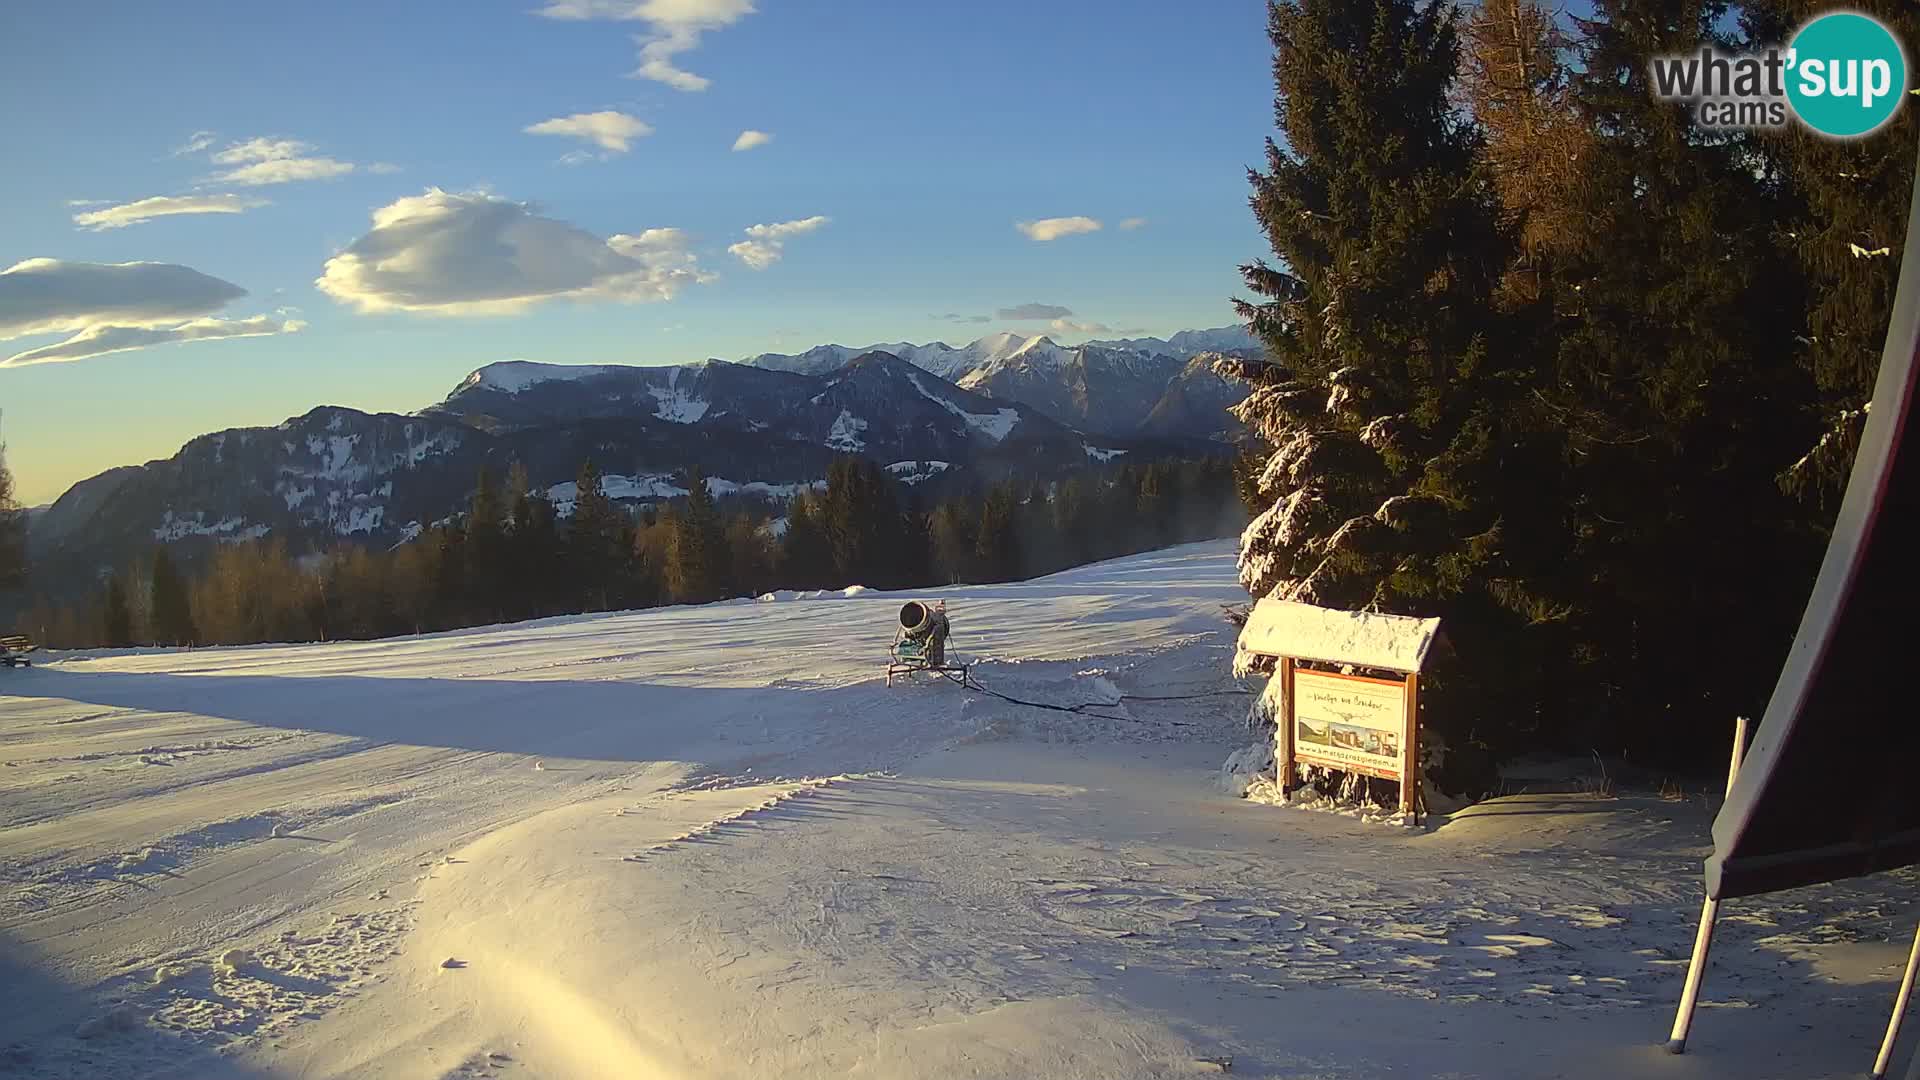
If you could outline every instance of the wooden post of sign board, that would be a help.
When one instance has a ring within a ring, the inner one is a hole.
[[[1294,779],[1293,751],[1294,741],[1294,658],[1281,657],[1276,678],[1280,680],[1282,707],[1277,721],[1276,746],[1276,777],[1283,802],[1289,801]]]
[[[1404,728],[1402,738],[1402,753],[1400,795],[1400,812],[1403,825],[1411,826],[1417,823],[1418,777],[1418,673],[1409,673],[1406,679]]]

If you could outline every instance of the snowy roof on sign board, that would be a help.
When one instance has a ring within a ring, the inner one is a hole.
[[[1239,639],[1239,648],[1248,652],[1409,672],[1418,672],[1439,629],[1440,619],[1335,610],[1270,597],[1260,600],[1253,609]]]

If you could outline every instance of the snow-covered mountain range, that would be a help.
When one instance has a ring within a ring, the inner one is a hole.
[[[884,343],[858,348],[829,343],[795,354],[764,353],[745,360],[748,365],[784,372],[816,375],[835,369],[855,356],[874,351],[885,352],[988,398],[1027,405],[1075,428],[1115,438],[1141,435],[1218,438],[1238,431],[1238,424],[1223,411],[1245,391],[1212,371],[1210,364],[1190,364],[1195,357],[1217,353],[1247,354],[1259,346],[1243,327],[1234,327],[1181,331],[1165,339],[1149,337],[1090,341],[1077,346],[1064,346],[1043,335],[1030,338],[1004,331],[958,347],[943,343]]]
[[[1016,472],[1037,476],[1226,450],[1216,439],[1233,424],[1216,402],[1238,395],[1209,367],[1208,353],[1183,351],[1233,342],[1219,331],[1144,342],[1146,348],[1059,345],[1047,338],[997,335],[964,346],[899,344],[860,352],[829,344],[793,357],[761,356],[746,364],[716,360],[656,367],[499,362],[472,371],[443,400],[409,416],[324,406],[273,427],[231,429],[195,438],[171,458],[110,470],[77,484],[31,522],[30,539],[42,582],[83,583],[159,543],[179,545],[188,560],[222,542],[275,536],[299,551],[349,541],[389,547],[462,510],[483,467],[500,476],[518,462],[537,491],[565,490],[585,459],[597,463],[610,495],[633,504],[683,494],[676,481],[691,465],[703,468],[715,493],[783,499],[821,479],[835,454],[857,453],[887,465],[924,500]],[[1194,384],[1204,387],[1216,414],[1168,403],[1195,397]]]

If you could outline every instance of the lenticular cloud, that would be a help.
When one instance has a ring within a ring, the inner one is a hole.
[[[241,287],[181,265],[146,262],[107,264],[40,258],[23,261],[0,272],[0,341],[45,334],[69,334],[66,340],[0,358],[0,368],[69,361],[165,343],[292,332],[302,328],[298,320],[277,320],[262,316],[238,320],[213,319],[212,314],[247,293]]]
[[[485,193],[451,193],[435,188],[384,207],[373,213],[373,228],[327,262],[316,286],[337,301],[367,312],[401,310],[453,315],[510,313],[555,298],[644,302],[668,301],[687,285],[712,281],[714,276],[699,269],[681,230],[660,228],[602,238],[567,223],[538,215],[529,206]]]

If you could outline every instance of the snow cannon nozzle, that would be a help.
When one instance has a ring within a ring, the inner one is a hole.
[[[925,641],[933,637],[945,638],[948,628],[948,619],[944,601],[927,602],[921,601],[908,601],[899,612],[900,636],[913,641]]]
[[[930,606],[918,601],[910,601],[901,608],[900,615],[901,626],[910,634],[923,633],[930,628],[933,612]]]

